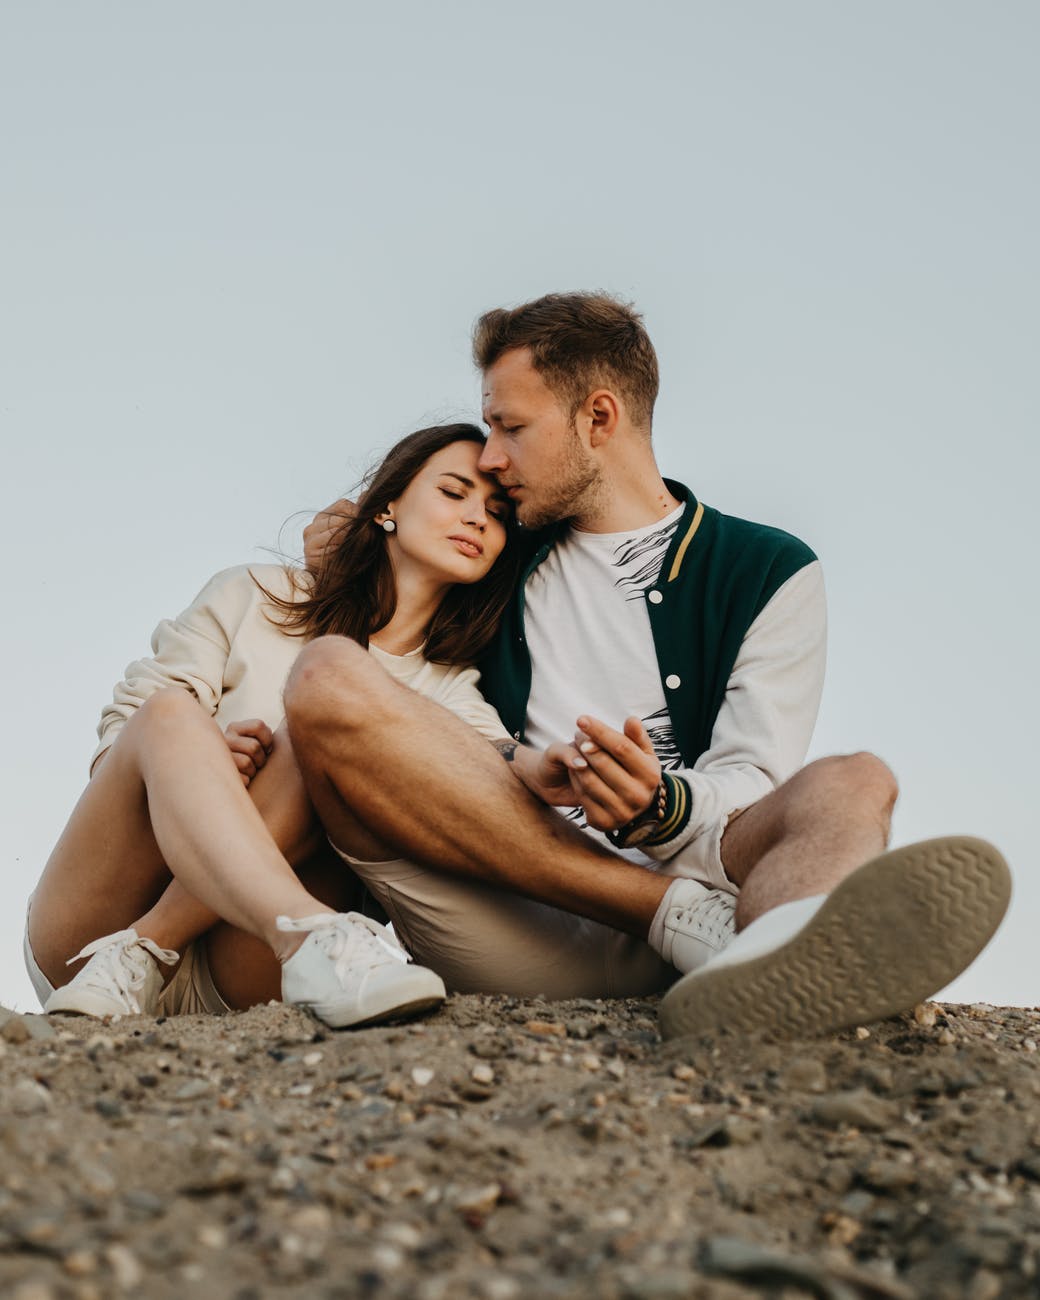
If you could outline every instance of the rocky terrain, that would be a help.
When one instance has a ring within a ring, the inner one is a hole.
[[[815,1041],[658,1040],[655,1001],[551,1003],[464,995],[426,1021],[336,1034],[277,1004],[222,1018],[126,1019],[111,1024],[0,1013],[0,1294],[13,1300],[98,1300],[102,1297],[414,1297],[425,1300],[591,1297],[624,1300],[812,1296],[832,1300],[989,1300],[1040,1295],[1040,1012],[931,1003],[895,1020]]]

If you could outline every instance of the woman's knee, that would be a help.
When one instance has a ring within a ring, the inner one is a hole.
[[[166,687],[150,695],[134,712],[118,737],[120,754],[128,756],[133,752],[132,746],[137,742],[150,746],[156,742],[156,738],[174,728],[183,726],[186,721],[195,722],[200,714],[200,706],[196,698],[186,690],[179,687]]]

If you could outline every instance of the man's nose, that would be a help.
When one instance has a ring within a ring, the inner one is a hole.
[[[507,456],[498,437],[495,433],[490,433],[485,443],[478,462],[478,469],[484,473],[494,474],[502,472],[508,467],[509,461]]]

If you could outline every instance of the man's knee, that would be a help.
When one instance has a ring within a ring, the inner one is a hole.
[[[294,744],[298,744],[298,737],[326,724],[342,726],[361,721],[371,712],[383,672],[370,655],[355,641],[344,636],[330,635],[315,639],[302,649],[289,675],[284,692],[283,700],[288,728]]]
[[[861,812],[868,816],[877,816],[887,821],[898,797],[898,786],[895,776],[886,763],[874,754],[863,751],[847,755],[829,756],[808,765],[794,780],[799,783],[803,802],[810,804],[817,810],[822,802],[830,808]]]

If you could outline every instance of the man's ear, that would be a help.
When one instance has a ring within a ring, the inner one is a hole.
[[[594,448],[604,446],[613,436],[619,425],[621,413],[619,400],[614,393],[607,389],[599,389],[590,394],[583,405],[583,412],[589,422],[590,446]]]

